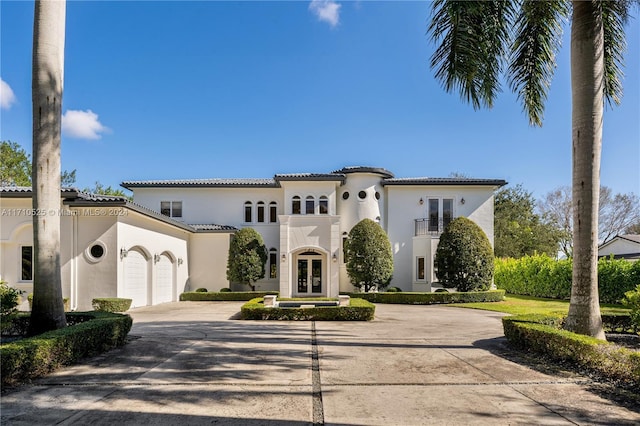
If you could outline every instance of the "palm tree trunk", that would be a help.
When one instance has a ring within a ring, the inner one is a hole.
[[[61,112],[63,88],[65,16],[66,4],[64,0],[37,0],[35,4],[32,82],[33,124],[33,166],[32,170],[34,251],[34,292],[29,334],[35,334],[66,326],[62,294],[60,260],[60,169]]]
[[[592,336],[601,339],[605,339],[599,305],[597,270],[598,218],[600,163],[602,144],[604,71],[604,34],[601,14],[595,1],[579,1],[573,1],[573,14],[571,30],[572,129],[573,196],[573,262],[571,302],[565,328],[571,331]]]

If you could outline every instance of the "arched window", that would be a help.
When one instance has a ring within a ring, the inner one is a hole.
[[[260,200],[257,204],[257,222],[262,223],[266,222],[265,221],[265,203],[261,201]]]
[[[306,197],[305,210],[305,214],[314,214],[315,204],[315,200],[313,196],[310,195]]]
[[[246,201],[244,205],[244,220],[247,224],[248,223],[252,222],[252,204],[250,201]]]
[[[270,248],[269,253],[269,279],[273,279],[277,278],[278,258],[277,254],[277,250],[274,248]]]
[[[319,202],[319,214],[328,214],[329,212],[329,202],[328,197],[324,195],[320,197]]]
[[[301,200],[299,196],[294,196],[292,199],[292,214],[301,214]]]
[[[277,203],[275,202],[270,202],[269,207],[269,222],[272,223],[276,223],[277,221]]]

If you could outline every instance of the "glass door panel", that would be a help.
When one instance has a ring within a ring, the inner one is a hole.
[[[298,259],[297,264],[297,280],[298,290],[297,288],[298,293],[308,293],[308,259]]]
[[[322,259],[314,259],[310,261],[312,264],[311,271],[312,293],[322,293]]]

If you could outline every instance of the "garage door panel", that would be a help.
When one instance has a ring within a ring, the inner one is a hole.
[[[173,264],[170,258],[165,255],[161,255],[159,260],[155,266],[156,279],[155,298],[156,303],[164,303],[173,301],[173,275]]]
[[[124,260],[124,297],[132,299],[132,303],[131,307],[148,306],[148,275],[147,268],[148,262],[142,253],[134,250],[130,250]]]

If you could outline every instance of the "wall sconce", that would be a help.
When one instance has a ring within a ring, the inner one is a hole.
[[[286,254],[283,253],[281,256],[281,261],[284,262],[286,261]]]
[[[155,254],[154,257],[154,263],[158,263],[160,260],[160,256],[159,254]]]
[[[419,205],[423,205],[424,203],[424,199],[421,197],[419,200]]]
[[[465,200],[464,198],[461,198],[460,203],[464,205],[466,201]]]
[[[182,265],[183,264],[183,260],[182,258],[178,258],[177,261],[178,265]]]
[[[128,252],[123,246],[120,250],[120,259],[123,260],[128,254]]]
[[[334,252],[332,256],[332,260],[334,263],[337,262],[338,258],[337,260],[337,256],[335,252]]]

